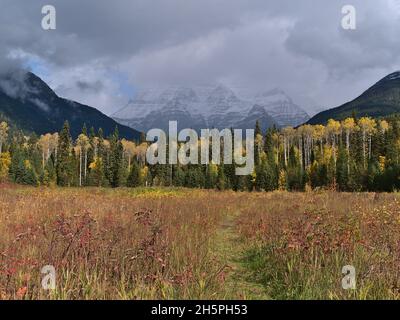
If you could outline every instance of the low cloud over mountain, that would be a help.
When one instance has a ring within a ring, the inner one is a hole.
[[[168,121],[177,121],[180,128],[192,128],[198,130],[204,128],[234,128],[247,129],[254,128],[256,120],[260,120],[263,129],[275,125],[279,127],[299,125],[309,119],[307,113],[293,102],[283,91],[278,89],[253,94],[248,88],[236,88],[232,89],[223,85],[213,86],[181,87],[155,88],[144,90],[138,93],[135,98],[124,107],[111,116],[118,122],[139,130],[146,131],[152,128],[159,128],[164,129],[168,128]]]

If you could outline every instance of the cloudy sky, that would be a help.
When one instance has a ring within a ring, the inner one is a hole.
[[[355,97],[385,75],[400,69],[400,0],[151,0],[0,0],[0,72],[15,66],[29,68],[45,80],[59,95],[94,106],[107,114],[111,114],[122,106],[142,87],[170,85],[203,85],[220,83],[266,90],[279,87],[286,91],[296,102],[312,113],[314,109],[334,107]],[[46,31],[41,28],[41,7],[47,4],[54,5],[57,11],[57,30]],[[348,3],[357,9],[357,30],[345,30],[341,27],[342,7]]]

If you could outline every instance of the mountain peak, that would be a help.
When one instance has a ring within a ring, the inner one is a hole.
[[[305,111],[293,103],[291,98],[281,89],[275,89],[264,92],[255,97],[253,90],[241,87],[233,89],[223,84],[219,84],[215,86],[173,87],[159,88],[149,88],[137,94],[135,99],[126,106],[113,114],[113,118],[120,123],[145,131],[155,127],[167,128],[169,120],[180,120],[182,127],[201,128],[226,128],[230,127],[241,128],[253,128],[258,117],[267,126],[274,124],[278,126],[298,125],[306,121],[309,117]]]
[[[291,98],[281,89],[279,88],[274,88],[276,89],[269,90],[259,93],[256,96],[256,102],[262,105],[266,105],[274,103],[281,103],[285,102],[289,103],[293,103]]]
[[[195,102],[199,99],[198,98],[195,91],[191,88],[185,87],[180,87],[174,92],[173,99],[171,100],[180,101],[191,102]]]
[[[222,84],[220,84],[212,90],[207,100],[210,104],[227,104],[235,102],[238,102],[239,100],[235,94],[231,89],[226,86]]]

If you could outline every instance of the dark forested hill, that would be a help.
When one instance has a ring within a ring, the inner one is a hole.
[[[330,118],[340,120],[350,116],[354,113],[359,117],[365,116],[378,117],[386,116],[391,114],[400,113],[400,71],[398,71],[386,76],[355,99],[338,107],[320,112],[308,121],[309,124],[325,124]]]
[[[129,139],[138,139],[140,135],[138,131],[119,124],[98,110],[92,107],[59,97],[47,84],[31,72],[26,73],[20,71],[15,73],[4,75],[0,77],[0,115],[4,118],[8,119],[15,125],[25,131],[40,134],[59,131],[62,127],[64,122],[68,120],[70,124],[71,134],[75,137],[80,133],[84,124],[89,128],[94,126],[95,130],[102,128],[106,136],[112,133],[117,125],[121,137]]]

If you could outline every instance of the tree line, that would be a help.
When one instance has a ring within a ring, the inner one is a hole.
[[[76,140],[72,139],[67,121],[59,133],[49,133],[39,137],[34,134],[27,136],[20,131],[10,129],[6,122],[0,122],[0,181],[10,181],[26,185],[90,186],[106,187],[171,186],[242,191],[264,191],[283,190],[298,191],[321,188],[342,191],[387,191],[400,190],[400,116],[392,116],[385,119],[358,118],[354,115],[342,121],[329,120],[326,126],[320,125],[305,125],[295,128],[289,127],[281,129],[273,127],[262,133],[258,121],[255,126],[255,141],[254,145],[255,165],[254,173],[247,176],[235,176],[235,164],[213,164],[179,165],[149,165],[146,161],[146,151],[150,143],[145,141],[144,136],[138,141],[130,141],[119,138],[118,128],[110,137],[104,137],[102,129],[97,131],[83,127],[82,132]]]

